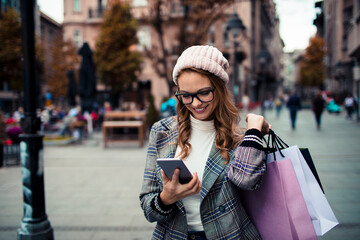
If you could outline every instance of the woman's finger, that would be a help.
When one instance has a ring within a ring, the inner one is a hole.
[[[174,171],[171,181],[175,183],[176,184],[178,184],[179,183],[180,169],[178,168],[177,167]]]
[[[164,183],[168,182],[170,180],[167,176],[163,170],[161,170],[161,172],[162,178]]]

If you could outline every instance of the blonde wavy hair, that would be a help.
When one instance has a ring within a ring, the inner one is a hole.
[[[210,80],[211,84],[215,89],[214,94],[215,108],[210,118],[210,119],[214,120],[214,126],[216,131],[215,144],[220,151],[221,156],[227,160],[223,163],[226,164],[230,161],[228,151],[239,145],[243,137],[244,136],[239,134],[239,128],[240,116],[237,109],[232,100],[232,97],[225,85],[224,81],[211,73],[200,69],[192,68],[188,68],[181,71],[179,75],[187,71],[196,72],[205,76]],[[191,148],[189,141],[191,133],[190,112],[185,105],[178,101],[177,108],[178,113],[177,118],[179,126],[179,130],[178,143],[181,149],[179,156],[180,158],[184,159],[189,155]]]

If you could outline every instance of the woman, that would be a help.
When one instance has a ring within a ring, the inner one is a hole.
[[[248,217],[240,201],[240,188],[249,190],[256,189],[261,183],[262,176],[266,169],[261,139],[263,134],[269,133],[269,126],[264,117],[253,114],[247,114],[247,129],[244,136],[238,126],[240,118],[238,112],[225,85],[229,80],[226,70],[229,66],[227,61],[216,48],[209,46],[194,46],[185,50],[179,58],[173,70],[173,79],[178,88],[176,95],[178,99],[177,116],[164,119],[153,125],[150,135],[142,189],[140,194],[141,206],[147,219],[151,222],[158,222],[153,235],[153,239],[261,239],[257,230]],[[156,158],[178,157],[182,159],[193,174],[192,180],[186,184],[179,184],[179,169],[175,170],[173,176],[166,176],[156,163]]]

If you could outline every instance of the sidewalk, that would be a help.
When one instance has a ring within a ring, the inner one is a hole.
[[[150,239],[154,225],[147,222],[141,210],[138,196],[140,191],[146,152],[146,147],[139,149],[138,143],[113,145],[104,150],[101,144],[101,134],[96,134],[93,140],[85,142],[81,145],[75,145],[64,147],[44,147],[46,210],[49,220],[54,230],[56,240],[122,239]],[[20,167],[0,169],[0,239],[4,240],[11,239],[16,239],[16,231],[20,224],[23,212],[21,176],[21,171]]]
[[[141,240],[150,239],[154,224],[146,221],[139,204],[138,194],[140,190],[146,153],[146,146],[140,149],[137,143],[131,144],[114,144],[105,150],[101,147],[101,134],[95,134],[92,140],[86,141],[81,145],[74,145],[63,147],[44,147],[46,210],[50,222],[54,230],[55,240],[74,240],[133,239]],[[290,145],[297,144],[303,147],[309,147],[313,157],[327,197],[337,217],[341,224],[319,239],[357,239],[360,234],[360,206],[359,202],[360,194],[360,149],[359,145],[360,125],[354,121],[345,120],[345,116],[329,115],[325,113],[323,117],[323,130],[317,132],[314,118],[311,112],[306,110],[300,112],[296,131],[291,130],[289,120],[288,111],[284,108],[281,118],[277,120],[274,112],[266,112],[266,116],[275,131],[281,137]],[[16,239],[16,231],[20,224],[23,212],[21,173],[20,167],[0,168],[0,240]],[[245,115],[241,114],[242,120],[244,125]]]

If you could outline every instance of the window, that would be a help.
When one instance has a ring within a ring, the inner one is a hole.
[[[81,7],[80,2],[82,0],[73,0],[73,5],[74,9],[73,7],[74,12],[80,12],[81,11]]]
[[[229,47],[230,45],[229,36],[228,32],[226,28],[226,24],[225,26],[224,24],[223,31],[224,47]]]
[[[215,44],[215,29],[213,25],[211,27],[210,25],[209,32],[208,41],[209,45],[210,45],[214,46]]]
[[[80,30],[76,29],[74,31],[74,43],[76,47],[80,48],[82,44],[82,35]]]
[[[147,0],[133,0],[133,5],[134,7],[147,6],[148,2]]]
[[[146,49],[150,49],[151,47],[151,40],[150,31],[149,27],[145,26],[141,27],[140,27],[137,33],[137,35],[139,42],[138,49],[139,51],[143,51],[146,47]]]
[[[50,28],[48,32],[49,34],[49,41],[53,41],[53,37],[54,33],[53,35],[53,29]]]
[[[357,4],[356,2],[357,6],[357,11],[356,9],[357,14],[356,19],[356,23],[359,24],[360,22],[360,0],[357,0]]]

